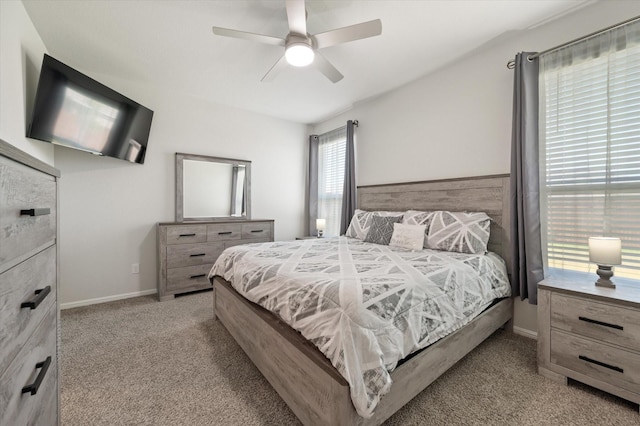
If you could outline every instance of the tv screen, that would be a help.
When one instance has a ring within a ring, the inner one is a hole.
[[[112,157],[140,164],[144,162],[153,113],[149,109],[45,54],[40,75],[31,122],[27,132],[27,137],[89,152],[94,154]]]

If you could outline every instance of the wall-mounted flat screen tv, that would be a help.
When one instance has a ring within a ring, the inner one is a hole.
[[[27,137],[89,152],[93,154],[112,157],[140,164],[144,162],[153,114],[151,110],[45,54],[40,75],[31,122],[27,131]]]

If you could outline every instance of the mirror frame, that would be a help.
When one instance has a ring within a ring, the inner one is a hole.
[[[241,220],[251,220],[251,161],[201,155],[181,153],[175,153],[175,195],[176,217],[176,222],[218,221]],[[184,176],[184,160],[198,161],[239,165],[245,165],[245,170],[246,212],[245,216],[240,217],[232,216],[200,217],[194,218],[184,217],[184,184],[183,180]]]

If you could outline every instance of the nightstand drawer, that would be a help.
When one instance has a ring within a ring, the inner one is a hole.
[[[206,225],[188,225],[184,226],[175,226],[167,228],[166,245],[179,244],[205,242],[207,241],[207,229]]]
[[[621,346],[637,351],[640,347],[640,311],[560,294],[554,293],[551,298],[551,327],[557,328],[584,336]]]
[[[207,265],[212,266],[225,247],[223,242],[217,243],[208,243],[186,244],[167,246],[167,268],[174,268],[198,265]]]
[[[551,352],[550,362],[635,393],[640,393],[640,354],[600,343],[557,330],[552,330],[550,342]]]
[[[264,239],[271,240],[271,224],[266,222],[261,223],[252,223],[242,224],[242,239],[252,240],[255,239]]]

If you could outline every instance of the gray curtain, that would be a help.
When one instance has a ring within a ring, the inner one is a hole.
[[[345,170],[345,174],[343,191],[342,208],[340,226],[340,235],[346,234],[347,229],[354,214],[356,207],[356,188],[355,165],[354,129],[357,125],[357,121],[347,120],[346,135]]]
[[[521,300],[528,298],[530,304],[537,304],[537,283],[543,279],[543,257],[541,248],[539,182],[538,113],[538,74],[539,64],[537,59],[529,60],[527,56],[535,54],[530,52],[523,52],[516,55],[515,64],[511,158],[510,192],[511,202],[511,235],[510,248],[513,270],[511,281],[514,296],[520,295]]]
[[[318,135],[311,135],[309,138],[309,177],[308,181],[309,185],[308,189],[309,191],[309,204],[308,208],[309,216],[309,233],[306,235],[317,235],[316,222],[318,211],[318,144],[319,140]]]

